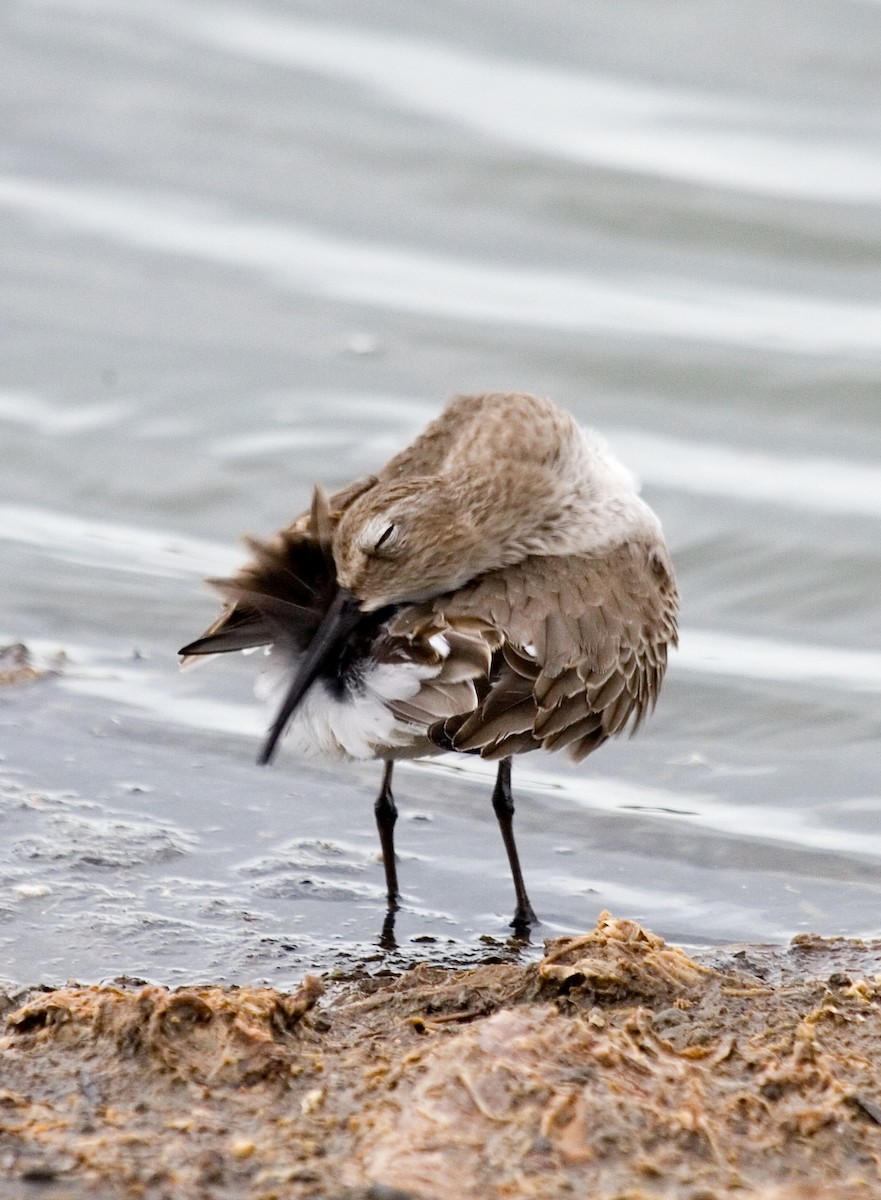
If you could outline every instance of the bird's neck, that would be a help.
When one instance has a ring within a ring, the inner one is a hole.
[[[602,554],[640,532],[660,531],[653,513],[639,497],[632,477],[613,457],[602,442],[573,424],[568,436],[558,442],[552,451],[541,456],[532,453],[516,459],[506,455],[497,457],[491,469],[470,470],[468,460],[457,462],[455,490],[459,493],[457,507],[471,516],[484,570],[507,566],[533,555]]]

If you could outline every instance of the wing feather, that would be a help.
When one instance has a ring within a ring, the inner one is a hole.
[[[492,757],[503,757],[504,747],[566,749],[579,760],[611,736],[636,727],[655,704],[666,666],[668,646],[675,645],[678,594],[666,550],[660,542],[649,540],[619,546],[603,556],[536,557],[485,576],[462,589],[419,606],[419,619],[442,629],[466,628],[494,654],[487,690],[473,711],[456,720],[441,723],[428,735],[452,748]],[[414,609],[403,621],[414,621]]]

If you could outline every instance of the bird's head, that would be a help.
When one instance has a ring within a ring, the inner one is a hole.
[[[363,612],[370,612],[391,604],[417,601],[455,589],[484,569],[484,540],[474,516],[448,481],[439,476],[411,477],[377,486],[357,499],[344,514],[334,535],[333,552],[339,584],[357,598]]]

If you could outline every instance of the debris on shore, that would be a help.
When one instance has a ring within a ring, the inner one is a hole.
[[[543,961],[527,966],[495,962],[460,971],[422,964],[397,977],[356,975],[340,982],[310,977],[292,994],[256,987],[161,987],[134,981],[33,991],[4,1000],[0,1063],[0,1192],[23,1197],[42,1184],[61,1200],[66,1196],[358,1200],[481,1200],[591,1196],[591,1200],[851,1200],[881,1196],[881,944],[802,936],[788,948],[740,947],[693,958],[632,922],[603,914],[593,932],[549,942]]]
[[[27,646],[22,643],[11,643],[0,647],[0,687],[17,686],[28,684],[57,673],[57,669],[38,666]]]

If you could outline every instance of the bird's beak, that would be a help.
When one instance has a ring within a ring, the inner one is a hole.
[[[340,588],[328,609],[304,655],[280,710],[271,728],[258,759],[259,764],[264,765],[270,761],[282,732],[296,709],[319,674],[323,665],[334,653],[363,616],[359,601],[350,591]]]

